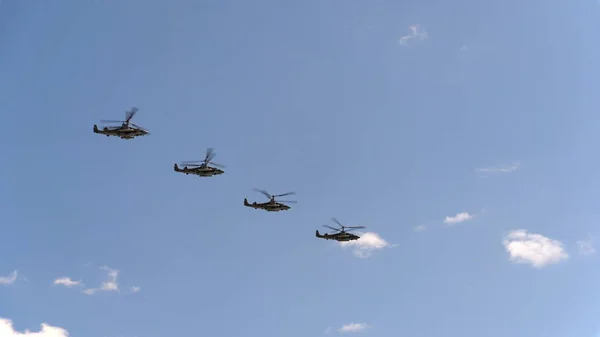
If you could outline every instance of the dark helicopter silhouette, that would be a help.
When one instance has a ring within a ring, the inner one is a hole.
[[[201,161],[188,161],[180,163],[184,168],[180,168],[177,164],[174,164],[174,171],[183,173],[187,175],[190,174],[196,175],[202,177],[209,177],[222,174],[225,172],[221,169],[225,166],[211,162],[215,155],[213,148],[207,148],[205,159]]]
[[[104,120],[100,122],[105,123],[122,123],[121,126],[116,126],[104,127],[100,130],[95,124],[92,131],[95,133],[105,135],[108,137],[113,135],[122,139],[132,139],[136,137],[148,135],[150,133],[143,128],[131,122],[131,120],[136,113],[139,109],[135,107],[126,112],[126,121],[120,121]]]
[[[267,202],[263,203],[258,203],[254,202],[250,204],[245,197],[244,201],[244,205],[256,209],[260,209],[265,210],[271,212],[275,212],[284,210],[288,210],[292,208],[284,203],[296,203],[296,201],[276,201],[275,198],[278,197],[290,195],[294,195],[296,192],[290,192],[278,195],[271,195],[267,192],[263,190],[257,189],[253,189],[256,191],[264,195],[271,200]]]
[[[366,228],[363,226],[355,226],[353,227],[343,226],[336,218],[330,219],[342,228],[335,228],[330,226],[324,225],[324,227],[334,230],[335,232],[331,234],[320,234],[318,230],[316,230],[316,237],[328,240],[335,240],[339,242],[345,242],[349,241],[358,240],[360,236],[347,232],[356,229]],[[344,230],[348,228],[348,231]]]

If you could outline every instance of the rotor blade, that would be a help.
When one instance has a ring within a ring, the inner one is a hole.
[[[343,226],[336,218],[332,218],[330,219],[341,227],[343,227]]]
[[[214,152],[214,148],[207,148],[206,152],[205,161],[205,162],[209,162],[213,159],[216,154]]]
[[[210,164],[216,167],[223,168],[225,168],[225,166],[220,164],[217,164],[212,162],[208,162],[208,164]]]
[[[110,120],[102,120],[99,122],[104,123],[123,123],[126,121]]]
[[[269,198],[273,197],[269,194],[269,193],[264,190],[262,190],[254,188],[253,190],[257,192],[261,193]]]
[[[278,200],[277,202],[282,203],[297,203],[297,201],[282,201]]]
[[[358,229],[367,228],[364,226],[353,226],[351,227],[347,227],[345,228],[352,229]]]
[[[290,195],[294,195],[296,193],[294,192],[290,192],[286,193],[278,195],[274,195],[274,197],[278,197]]]
[[[324,227],[331,229],[335,231],[338,231],[339,233],[340,229],[331,227],[332,226],[324,225]]]
[[[183,166],[189,166],[187,167],[194,166],[202,166],[199,164],[183,163],[178,163]]]
[[[202,163],[205,161],[201,160],[196,160],[198,161],[183,161],[180,163],[191,163],[189,164],[194,163]]]
[[[129,122],[137,112],[138,110],[138,108],[134,107],[132,109],[126,112],[126,122]]]

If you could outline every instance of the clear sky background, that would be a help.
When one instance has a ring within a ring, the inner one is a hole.
[[[49,324],[38,337],[103,337],[228,336],[297,337],[349,334],[378,337],[596,337],[600,331],[600,296],[598,263],[593,247],[598,224],[599,159],[600,5],[592,0],[425,1],[359,0],[154,1],[4,0],[0,3],[0,111],[2,115],[0,183],[0,337],[13,337],[26,330],[39,333],[41,323]],[[129,141],[92,134],[92,125],[103,119],[121,119],[132,105],[140,109],[133,121],[149,129],[152,135]],[[203,179],[172,172],[175,161],[203,159],[206,147],[216,147],[215,162],[227,165],[225,175]],[[332,216],[347,224],[368,226],[362,239],[349,246],[314,238]],[[252,188],[263,188],[274,194],[295,191],[298,202],[289,212],[271,213],[243,207],[243,199],[264,201]]]

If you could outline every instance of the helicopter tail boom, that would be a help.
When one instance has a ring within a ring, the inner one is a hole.
[[[99,129],[98,129],[97,125],[94,124],[93,128],[93,132],[95,133],[99,133]]]
[[[321,238],[328,239],[327,234],[324,235],[320,234],[321,233],[317,230],[316,229],[316,233],[315,233],[317,238]]]
[[[252,207],[250,203],[249,204],[246,198],[244,200],[244,205],[250,207]]]
[[[174,171],[176,172],[180,172],[182,171],[175,162],[174,167]]]

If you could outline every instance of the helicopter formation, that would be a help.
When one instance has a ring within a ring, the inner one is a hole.
[[[102,120],[101,123],[121,123],[121,126],[107,126],[100,128],[95,124],[93,127],[93,133],[104,135],[108,137],[116,137],[129,140],[137,137],[146,136],[150,134],[148,130],[138,125],[131,122],[132,118],[136,115],[139,109],[133,106],[132,110],[126,111],[125,121],[107,120]],[[213,148],[207,148],[204,160],[194,161],[184,161],[174,165],[174,171],[188,175],[192,174],[201,177],[210,177],[224,174],[224,165],[217,164],[212,161],[216,155]],[[269,212],[287,211],[292,208],[287,204],[297,203],[297,201],[280,201],[275,199],[284,196],[295,195],[295,192],[290,192],[277,195],[271,195],[267,191],[259,189],[254,189],[254,191],[261,193],[270,200],[266,202],[248,202],[247,198],[244,198],[244,206]],[[349,232],[353,230],[365,228],[364,226],[343,226],[336,218],[330,219],[340,227],[336,228],[325,225],[325,227],[334,231],[330,234],[326,233],[322,234],[316,229],[316,237],[325,240],[334,240],[340,242],[346,242],[360,239],[360,236]]]

